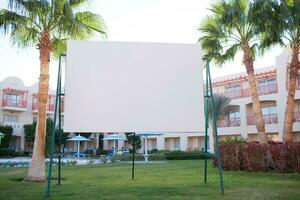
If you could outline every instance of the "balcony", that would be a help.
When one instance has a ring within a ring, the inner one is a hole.
[[[273,113],[275,114],[264,114],[263,117],[265,121],[265,124],[274,124],[278,123],[278,120],[277,113]],[[252,116],[247,116],[247,125],[254,125],[256,124],[255,117],[256,116],[250,115]]]
[[[55,108],[55,98],[56,96],[52,94],[49,94],[48,97],[48,102],[47,106],[46,110],[47,108],[47,113],[53,113]],[[37,113],[38,111],[38,94],[33,94],[32,111],[33,113]],[[63,111],[64,107],[62,104],[62,109]]]
[[[246,88],[237,90],[226,91],[222,93],[218,93],[216,94],[222,95],[228,97],[232,99],[241,98],[250,97],[250,88]],[[277,93],[277,84],[270,84],[266,85],[261,85],[257,87],[257,92],[258,90],[259,95],[265,95],[270,94]]]
[[[54,109],[55,105],[51,104],[47,104],[47,112],[54,112]],[[33,103],[32,106],[32,112],[37,113],[38,111],[38,103]]]
[[[218,122],[218,127],[236,127],[240,126],[240,117],[230,117],[232,118],[227,118],[223,119]]]
[[[7,99],[3,99],[2,102],[2,109],[5,110],[22,111],[26,111],[27,107],[27,100],[17,101],[15,101]]]

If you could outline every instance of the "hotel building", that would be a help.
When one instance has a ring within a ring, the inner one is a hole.
[[[263,115],[266,125],[266,131],[270,139],[276,141],[282,141],[283,135],[282,136],[285,109],[286,104],[288,81],[289,78],[287,64],[290,59],[289,53],[283,53],[276,57],[276,65],[255,70],[255,75],[257,82],[257,87]],[[228,136],[241,136],[245,138],[249,141],[257,141],[257,132],[255,124],[255,119],[252,108],[249,85],[246,73],[239,73],[213,79],[213,92],[231,98],[231,104],[237,107],[237,112],[230,113],[228,116],[218,122],[218,126],[219,138],[222,139]],[[26,151],[26,143],[24,135],[23,125],[31,123],[37,119],[37,97],[38,85],[36,84],[27,88],[22,81],[16,77],[9,77],[0,82],[0,89],[1,93],[0,98],[1,105],[0,110],[0,125],[8,125],[13,127],[13,135],[9,145]],[[153,137],[148,137],[148,149],[150,150],[155,148],[160,149],[174,150],[178,149],[183,150],[203,149],[204,145],[204,132],[200,133],[168,133],[161,136]],[[300,141],[300,73],[297,80],[299,82],[295,96],[296,101],[294,113],[294,123],[293,128],[295,141]],[[113,141],[101,141],[98,133],[90,135],[91,142],[83,142],[81,149],[93,149],[93,139],[97,148],[111,149],[113,146]],[[55,98],[54,91],[50,91],[48,99],[47,111],[48,117],[53,117]],[[118,141],[116,146],[120,149],[122,147],[127,148],[128,144],[122,141]],[[69,141],[66,148],[72,149],[77,148]],[[209,146],[213,146],[213,142],[212,137],[209,137]],[[104,133],[104,137],[109,134],[111,133]],[[70,137],[75,134],[73,132]],[[123,135],[125,133],[118,133]]]

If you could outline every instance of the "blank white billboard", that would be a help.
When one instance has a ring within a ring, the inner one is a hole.
[[[204,130],[204,114],[202,68],[202,62],[201,51],[198,45],[190,44],[137,43],[133,42],[103,42],[69,41],[68,44],[66,70],[65,91],[64,131],[69,132],[199,132]]]

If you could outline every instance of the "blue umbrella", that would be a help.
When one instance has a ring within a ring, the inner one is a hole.
[[[118,135],[119,134],[112,134],[114,135],[110,135],[102,139],[103,140],[110,140],[114,141],[114,148],[113,153],[115,156],[116,152],[116,141],[120,140],[121,141],[126,141],[126,138],[123,137]]]
[[[74,137],[70,139],[67,140],[70,141],[77,141],[78,142],[77,145],[77,157],[79,157],[80,153],[80,141],[90,141],[90,140],[84,137],[79,134],[79,135]]]

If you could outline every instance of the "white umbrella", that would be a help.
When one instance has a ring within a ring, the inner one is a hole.
[[[135,133],[135,136],[143,136],[145,137],[145,141],[144,145],[145,149],[144,156],[145,162],[148,162],[148,144],[147,137],[150,136],[159,136],[164,134],[158,133],[154,133],[148,132],[150,133],[144,132],[137,132],[139,133]],[[130,134],[131,136],[134,135],[134,134]]]
[[[118,135],[119,134],[112,134],[114,135],[109,135],[101,140],[110,140],[114,141],[114,152],[113,152],[115,155],[116,151],[116,141],[120,141],[118,140],[122,141],[126,141],[126,138],[123,137]]]
[[[79,135],[74,137],[70,139],[67,140],[70,141],[77,141],[78,142],[77,145],[77,157],[79,157],[80,151],[80,141],[90,141],[90,140],[84,137],[79,134]]]

